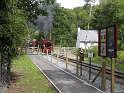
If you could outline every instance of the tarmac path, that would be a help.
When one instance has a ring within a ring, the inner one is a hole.
[[[40,70],[47,78],[57,89],[60,93],[103,93],[103,92],[96,88],[91,85],[90,85],[84,81],[79,79],[72,75],[67,72],[66,72],[61,69],[60,69],[55,65],[51,63],[50,62],[49,60],[41,56],[37,55],[29,55],[29,56],[33,62]]]

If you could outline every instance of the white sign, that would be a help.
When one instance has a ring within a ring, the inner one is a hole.
[[[94,58],[93,57],[93,52],[88,52],[88,57]]]

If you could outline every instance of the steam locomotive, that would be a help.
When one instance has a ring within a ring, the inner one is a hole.
[[[36,40],[32,40],[31,44],[30,42],[30,47],[37,47],[39,49],[41,49],[39,50],[43,53],[51,53],[52,50],[53,52],[53,43],[50,41],[46,39],[42,40],[38,40],[40,41]]]

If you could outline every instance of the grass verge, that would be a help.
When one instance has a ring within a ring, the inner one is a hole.
[[[7,93],[57,93],[53,87],[45,77],[39,70],[32,62],[28,56],[24,55],[23,55],[18,59],[13,60],[12,67],[12,84],[11,84],[9,89],[8,89]]]

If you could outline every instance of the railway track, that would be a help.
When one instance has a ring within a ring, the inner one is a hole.
[[[76,62],[78,61],[70,58],[67,58],[63,56],[58,57],[65,60],[68,59],[68,61],[76,64],[78,63],[78,64],[83,66],[86,67],[90,68],[94,70],[100,71],[102,67],[100,66],[96,66],[98,65],[91,64],[91,67],[90,64],[82,62],[82,65],[81,62]],[[124,73],[123,73],[119,71],[115,71],[115,74],[116,78],[124,79]],[[106,74],[110,74],[109,75],[111,74],[111,70],[108,68],[106,68]]]

